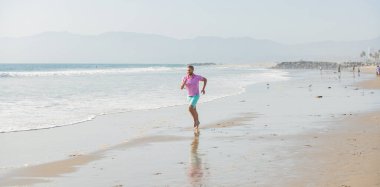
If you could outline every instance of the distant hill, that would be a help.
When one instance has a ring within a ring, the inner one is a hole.
[[[25,63],[29,62],[40,63],[54,62],[63,63],[182,63],[203,62],[226,63],[245,63],[266,62],[304,60],[337,61],[358,60],[360,52],[369,48],[380,49],[380,37],[372,40],[345,42],[322,42],[291,45],[282,44],[269,40],[260,40],[247,37],[235,37],[231,38],[211,37],[198,37],[191,39],[177,39],[159,35],[124,32],[110,32],[98,35],[82,35],[65,32],[48,32],[26,37],[13,38],[11,37],[4,37],[0,38],[0,63],[9,63],[16,62]]]

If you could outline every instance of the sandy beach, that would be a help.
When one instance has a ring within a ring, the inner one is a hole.
[[[380,0],[342,1],[223,0],[207,1],[166,1],[138,0],[94,1],[0,0],[0,187],[380,187],[380,74]]]
[[[260,83],[249,86],[244,93],[200,104],[199,109],[201,125],[199,135],[193,134],[190,116],[185,105],[100,116],[94,120],[68,126],[48,129],[0,134],[0,142],[7,142],[0,149],[0,186],[196,186],[335,186],[343,187],[380,186],[380,102],[380,79],[374,75],[364,73],[360,76],[352,76],[352,72],[343,72],[340,77],[332,71],[306,70],[289,70],[290,80],[270,83]]]
[[[364,73],[368,74],[373,75],[373,78],[369,80],[363,81],[357,84],[360,87],[366,89],[380,89],[380,85],[379,82],[380,77],[375,75],[376,70],[376,66],[365,66],[367,67],[362,67],[361,70]]]

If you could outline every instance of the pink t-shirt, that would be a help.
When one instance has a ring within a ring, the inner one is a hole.
[[[183,83],[186,79],[187,81],[185,85],[188,91],[188,95],[190,96],[199,95],[199,81],[203,80],[203,77],[199,75],[193,74],[192,76],[188,75],[184,76],[182,81]]]

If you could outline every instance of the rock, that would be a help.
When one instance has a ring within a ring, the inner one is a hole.
[[[82,156],[82,154],[70,154],[69,156],[71,157]]]

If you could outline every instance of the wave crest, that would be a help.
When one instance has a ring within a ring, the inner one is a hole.
[[[178,68],[166,67],[146,67],[142,68],[123,68],[101,69],[96,69],[84,70],[86,69],[78,70],[67,70],[45,71],[32,71],[4,72],[0,72],[0,78],[15,77],[36,77],[57,76],[72,76],[89,75],[110,74],[122,74],[152,72],[158,72],[171,71],[176,69]]]

